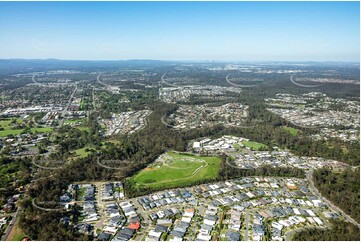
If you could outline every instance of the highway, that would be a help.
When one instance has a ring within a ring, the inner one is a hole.
[[[163,74],[163,76],[161,78],[161,82],[167,85],[175,87],[179,87],[177,85],[169,83],[164,80],[164,76],[167,74]]]
[[[111,86],[105,83],[100,80],[100,76],[103,74],[101,72],[97,77],[97,82],[98,82],[103,85],[107,88],[108,88],[110,87]]]
[[[62,112],[62,116],[65,117],[66,112],[68,109],[77,90],[77,86],[75,83],[75,88],[70,97],[67,104],[63,110]],[[64,119],[60,122],[58,127],[61,127],[63,124],[65,120]]]
[[[345,213],[338,207],[333,204],[328,200],[324,197],[322,195],[317,189],[314,185],[312,178],[313,174],[313,170],[312,169],[306,173],[306,177],[309,183],[310,187],[313,192],[319,199],[324,201],[328,207],[332,209],[335,212],[342,214],[347,221],[355,225],[359,228],[360,228],[360,224],[358,223],[348,215]]]
[[[63,111],[64,114],[68,109],[76,92],[77,90],[77,86],[75,83],[75,88],[72,93],[68,101],[68,103],[64,110]]]
[[[32,80],[35,84],[45,87],[47,86],[40,83],[35,80],[35,76],[38,74],[34,74],[32,78]]]

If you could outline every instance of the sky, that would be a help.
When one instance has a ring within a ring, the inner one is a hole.
[[[136,59],[178,60],[215,60],[248,61],[360,61],[360,2],[0,2],[0,59],[16,58],[39,59],[53,58],[75,60],[113,60]]]

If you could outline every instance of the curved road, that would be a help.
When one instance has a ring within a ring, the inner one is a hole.
[[[322,230],[326,229],[324,227],[316,226],[307,226],[303,227],[289,231],[288,230],[285,234],[285,241],[291,241],[292,237],[294,233],[309,229],[313,228],[324,229]]]
[[[108,88],[110,87],[111,86],[105,83],[100,80],[100,76],[104,73],[100,73],[97,77],[97,82],[98,82],[103,85],[107,88]]]
[[[290,78],[290,81],[294,84],[298,86],[309,88],[318,87],[323,85],[311,85],[301,84],[297,83],[294,79],[293,81],[293,77],[296,75],[294,74],[292,74]]]
[[[49,87],[45,85],[36,81],[35,78],[35,76],[38,74],[36,73],[35,73],[32,78],[32,81],[36,84],[43,87]]]
[[[48,208],[44,208],[39,206],[35,203],[35,199],[32,200],[32,205],[36,208],[40,210],[46,211],[49,212],[55,212],[53,211],[61,212],[65,212],[67,211],[63,208],[56,209]]]
[[[318,198],[319,198],[324,201],[327,205],[329,207],[335,212],[337,212],[343,215],[347,221],[355,225],[359,228],[360,228],[360,224],[358,223],[352,218],[344,212],[338,207],[333,204],[320,193],[315,186],[312,179],[313,171],[313,169],[312,169],[306,173],[306,177],[310,185],[310,187],[314,194],[316,194]]]
[[[164,76],[167,74],[163,74],[163,76],[161,78],[161,82],[162,82],[167,85],[175,87],[180,87],[174,84],[169,83],[164,80]]]
[[[226,77],[226,79],[227,83],[233,86],[238,87],[244,87],[242,88],[252,87],[259,86],[254,84],[252,85],[242,85],[236,84],[230,81],[229,78],[230,74],[229,73]]]

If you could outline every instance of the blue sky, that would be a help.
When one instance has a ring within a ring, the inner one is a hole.
[[[359,61],[360,45],[360,9],[359,2],[0,2],[0,58],[49,58],[87,60],[156,59],[169,60],[224,60],[259,61]]]

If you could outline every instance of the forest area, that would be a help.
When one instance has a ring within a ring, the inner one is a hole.
[[[332,220],[332,228],[323,230],[314,228],[310,229],[304,230],[295,234],[292,238],[292,240],[299,241],[359,241],[360,239],[359,228],[353,224],[338,220]]]
[[[347,170],[340,173],[335,173],[330,170],[326,169],[320,169],[314,171],[313,180],[315,185],[322,195],[329,199],[333,203],[337,206],[341,208],[344,212],[348,214],[354,219],[359,222],[360,218],[360,172],[359,168],[354,170]]]

